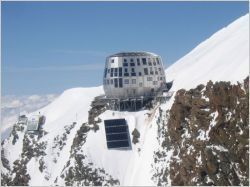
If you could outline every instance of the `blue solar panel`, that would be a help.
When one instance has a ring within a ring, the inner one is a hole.
[[[129,148],[130,146],[130,140],[128,127],[125,119],[113,119],[111,120],[104,120],[106,134],[107,146],[109,149],[114,148]]]

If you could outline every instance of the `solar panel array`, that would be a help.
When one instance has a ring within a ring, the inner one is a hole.
[[[111,120],[104,120],[106,134],[107,146],[109,149],[122,148],[129,148],[130,146],[130,141],[128,127],[125,119],[113,119]]]

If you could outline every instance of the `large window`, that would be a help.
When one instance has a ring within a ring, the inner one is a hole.
[[[115,68],[111,68],[111,72],[110,77],[113,77],[114,69]]]
[[[119,87],[122,88],[123,86],[123,82],[122,78],[119,78]]]
[[[148,75],[148,68],[144,68],[144,75]]]
[[[143,65],[147,65],[146,58],[142,58],[142,61]]]
[[[122,67],[119,67],[119,77],[122,77]]]
[[[137,58],[137,65],[140,66],[140,58]]]
[[[114,70],[114,76],[117,77],[118,75],[118,68],[114,68],[115,72]]]
[[[148,58],[148,65],[151,66],[152,66],[151,58]]]
[[[157,63],[159,66],[160,62],[160,59],[158,58],[156,58]]]
[[[154,68],[150,67],[150,75],[153,75],[154,74],[153,69]]]
[[[153,60],[153,65],[156,66],[156,61],[154,57]]]
[[[136,79],[132,79],[132,84],[136,84]]]
[[[136,76],[135,69],[133,68],[131,68],[131,76]]]
[[[114,84],[115,88],[118,88],[118,79],[116,77],[114,80]]]

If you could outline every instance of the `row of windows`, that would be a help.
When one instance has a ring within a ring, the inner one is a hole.
[[[131,68],[131,72],[128,72],[128,68],[124,68],[124,75],[123,72],[123,68],[121,67],[117,68],[113,68],[109,69],[105,68],[104,77],[105,79],[107,76],[107,74],[110,74],[110,77],[119,77],[126,76],[124,77],[133,76],[137,76],[137,73],[135,72],[135,68]],[[156,75],[160,74],[162,75],[163,73],[161,68],[156,68],[158,67],[152,68],[154,67],[150,67],[148,68],[144,68],[143,71],[144,75]],[[138,72],[138,76],[142,76],[142,72]]]
[[[157,63],[159,66],[160,62],[160,59],[158,58],[129,58],[131,59],[127,58],[123,58],[123,66],[128,66],[128,62],[130,62],[130,66],[135,66],[136,63],[139,67],[140,66],[142,62],[143,65],[147,65],[147,62],[149,66],[152,66],[152,63],[155,67]],[[114,63],[114,59],[110,59],[110,62],[113,63]]]
[[[121,78],[115,78],[113,79],[108,79],[104,80],[104,85],[114,85],[115,88],[119,88],[117,87],[121,88],[123,87],[123,83],[126,84],[130,84],[130,79],[124,79],[124,80]],[[147,81],[150,81],[148,82],[152,81],[154,82],[153,83],[153,85],[157,85],[158,81],[161,81],[166,79],[164,77],[160,77],[156,78],[159,80],[157,81],[154,81],[153,80],[153,77],[147,77]],[[131,79],[131,84],[136,84],[137,79],[136,81],[136,79]],[[142,83],[140,81],[139,86],[142,87]]]

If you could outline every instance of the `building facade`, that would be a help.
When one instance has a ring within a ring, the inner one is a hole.
[[[160,56],[153,53],[147,52],[122,52],[110,56],[106,58],[105,70],[104,71],[103,82],[105,94],[107,98],[116,98],[123,99],[132,98],[136,98],[144,96],[153,96],[160,87],[166,83],[165,74],[162,60]]]

